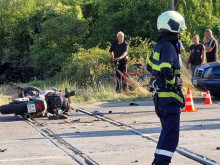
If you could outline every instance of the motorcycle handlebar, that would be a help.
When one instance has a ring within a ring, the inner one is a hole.
[[[55,91],[60,92],[61,92],[61,90],[54,87],[51,88]]]

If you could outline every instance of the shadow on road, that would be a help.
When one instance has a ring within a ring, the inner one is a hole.
[[[69,133],[55,134],[63,138],[79,138],[94,137],[98,137],[115,136],[127,136],[134,135],[134,134],[128,131],[120,130],[105,130],[101,131],[95,131],[81,132]],[[220,128],[220,124],[194,124],[196,125],[191,124],[193,125],[188,125],[182,126],[180,127],[180,131],[191,131],[208,130],[213,130],[218,129]],[[160,133],[161,129],[161,127],[153,127],[155,128],[137,129],[136,130],[141,132],[144,134],[151,134]],[[216,120],[219,121],[220,119]]]
[[[106,103],[98,105],[98,106],[103,108],[116,107],[130,107],[134,106],[132,107],[139,106],[146,106],[144,107],[149,106],[154,106],[154,105],[153,101],[144,101],[138,102],[134,101],[133,103],[132,101],[130,102],[115,103]],[[131,104],[135,103],[134,104],[134,105]]]
[[[0,115],[0,122],[10,122],[21,121],[22,119],[16,116],[4,116]]]

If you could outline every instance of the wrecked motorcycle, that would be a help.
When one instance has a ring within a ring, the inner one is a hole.
[[[26,87],[21,90],[18,96],[18,98],[12,100],[9,104],[0,106],[0,113],[3,114],[11,114],[20,115],[24,117],[25,118],[30,118],[37,117],[41,115],[43,115],[43,116],[47,113],[49,113],[55,116],[62,114],[70,114],[71,109],[70,104],[70,97],[75,95],[75,91],[68,92],[68,91],[67,87],[65,90],[65,94],[63,95],[61,91],[53,87],[52,90],[48,90],[42,91],[39,89],[35,87]]]

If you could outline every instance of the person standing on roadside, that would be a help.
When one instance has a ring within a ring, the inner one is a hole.
[[[193,40],[194,44],[191,45],[189,49],[189,57],[187,63],[187,69],[189,69],[189,64],[191,65],[192,77],[194,74],[194,72],[197,66],[203,63],[204,63],[205,57],[205,48],[203,44],[199,43],[200,39],[199,35],[195,35],[193,38]]]
[[[206,39],[204,44],[205,46],[206,55],[207,63],[217,61],[218,59],[218,41],[214,38],[211,30],[210,29],[206,29],[204,35]]]
[[[126,73],[127,73],[128,54],[128,44],[125,40],[124,42],[124,33],[120,31],[120,32],[117,33],[117,40],[111,44],[111,47],[109,51],[110,53],[110,55],[113,61],[118,61],[119,63],[118,68],[121,72]],[[125,80],[123,79],[119,73],[117,73],[117,75],[120,79],[122,82],[122,86],[125,91],[127,88],[127,84]]]
[[[162,128],[155,152],[154,159],[152,165],[168,165],[171,161],[179,141],[180,111],[181,106],[183,108],[185,104],[184,101],[184,97],[181,90],[181,86],[183,85],[183,81],[180,76],[179,51],[177,47],[177,43],[179,39],[179,34],[182,30],[186,29],[184,17],[179,13],[175,11],[166,11],[159,16],[157,20],[157,28],[160,34],[160,35],[154,48],[153,52],[148,60],[147,69],[155,78],[152,84],[153,90],[154,98],[155,111],[160,120]]]

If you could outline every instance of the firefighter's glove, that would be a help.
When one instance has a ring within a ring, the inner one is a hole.
[[[183,85],[183,81],[182,78],[178,77],[177,76],[177,80],[176,85],[178,86],[182,86]]]
[[[147,83],[148,90],[151,92],[155,91],[154,90],[153,84],[155,80],[156,79],[151,77],[149,83],[148,85]]]
[[[154,84],[153,83],[155,82],[155,78],[151,77],[148,85],[149,87],[153,87]]]

